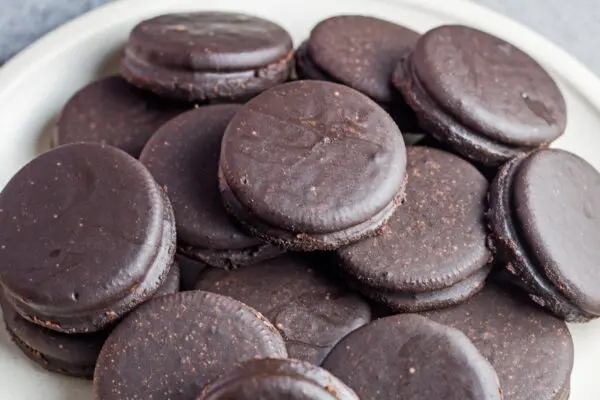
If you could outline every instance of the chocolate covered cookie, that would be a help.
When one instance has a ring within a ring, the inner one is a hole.
[[[110,145],[122,149],[134,157],[138,157],[143,147],[157,129],[167,121],[189,108],[184,104],[169,102],[159,98],[153,94],[139,89],[126,82],[122,77],[112,76],[92,83],[79,90],[66,104],[63,109],[58,124],[56,144],[66,144],[80,142],[92,142]]]
[[[403,133],[419,132],[417,121],[414,113],[394,88],[391,82],[393,72],[402,55],[406,53],[419,38],[419,34],[407,28],[378,18],[356,15],[341,15],[323,20],[312,29],[309,39],[299,48],[296,57],[297,72],[300,78],[326,80],[347,85],[367,95],[389,112],[398,124]]]
[[[356,288],[370,298],[399,312],[414,312],[456,304],[471,296],[481,289],[490,270],[491,253],[487,246],[487,234],[485,218],[488,183],[484,176],[471,164],[455,155],[440,150],[423,147],[408,147],[406,204],[398,209],[380,235],[342,248],[337,251],[341,269],[351,277]]]
[[[273,359],[259,359],[245,362],[239,365],[205,388],[196,400],[225,400],[229,399],[244,400],[268,399],[307,400],[359,400],[355,393],[338,379],[325,370],[311,364],[295,360]]]
[[[583,322],[600,316],[600,271],[597,267],[597,262],[600,258],[600,248],[597,244],[600,237],[599,221],[600,217],[600,174],[583,159],[566,151],[554,149],[546,149],[515,159],[504,165],[491,186],[489,220],[499,260],[517,284],[528,292],[531,299],[555,314],[571,322]]]
[[[199,278],[197,289],[214,292],[232,297],[249,305],[260,312],[275,325],[285,340],[290,357],[306,361],[319,365],[334,345],[346,335],[371,320],[371,311],[369,305],[357,295],[351,292],[328,273],[327,268],[323,261],[316,258],[295,254],[282,256],[271,260],[230,272],[214,269],[205,271]]]
[[[343,15],[329,18],[319,23],[312,30],[307,45],[305,54],[316,68],[320,70],[337,82],[347,85],[365,94],[377,102],[388,104],[394,102],[396,94],[391,82],[393,72],[402,55],[408,51],[419,38],[419,34],[405,27],[383,20],[371,17],[355,15]]]
[[[513,45],[503,40],[478,30],[460,25],[449,25],[435,28],[425,34],[418,40],[413,49],[398,65],[395,71],[393,82],[416,113],[422,127],[435,138],[474,162],[489,166],[498,166],[510,159],[548,145],[563,134],[566,126],[566,103],[555,82],[535,60]]]
[[[112,147],[96,144],[83,143],[62,146],[41,155],[22,168],[0,193],[0,254],[3,261],[0,267],[0,282],[9,301],[20,315],[32,322],[60,332],[81,333],[103,330],[137,305],[153,296],[163,283],[172,264],[175,250],[175,227],[172,209],[165,194],[142,164],[122,151]]]
[[[522,295],[511,290],[502,290],[497,286],[490,284],[477,295],[460,305],[442,310],[427,312],[425,316],[435,321],[461,330],[474,344],[495,369],[499,377],[505,399],[538,400],[536,399],[567,400],[570,389],[570,378],[573,367],[574,355],[573,341],[565,323],[532,304]]]
[[[417,315],[406,314],[379,319],[351,333],[336,346],[322,365],[354,390],[361,399],[383,400],[410,399],[502,400],[502,395],[495,371],[463,333],[453,328],[442,325]]]
[[[6,328],[14,343],[22,350],[25,355],[43,368],[49,371],[81,378],[92,379],[96,362],[103,344],[113,327],[98,332],[77,334],[67,334],[54,331],[30,322],[21,317],[0,293],[0,303]],[[155,297],[179,292],[179,267],[175,264],[171,268],[164,283],[156,293]]]
[[[406,150],[398,128],[390,116],[369,98],[346,86],[320,81],[299,81],[281,85],[258,96],[242,107],[227,127],[222,145],[219,174],[220,188],[225,207],[255,236],[284,248],[305,251],[334,249],[377,234],[402,201],[405,182]]]
[[[147,398],[180,400],[195,398],[207,384],[225,373],[235,364],[255,358],[285,358],[287,354],[283,340],[276,329],[255,310],[229,297],[201,291],[180,293],[154,299],[139,307],[120,323],[108,338],[100,354],[94,376],[94,399],[99,400],[122,398]]]
[[[288,79],[292,70],[293,58],[293,45],[289,33],[280,26],[268,20],[243,14],[222,12],[197,12],[164,15],[141,22],[132,30],[121,67],[121,73],[132,84],[170,98],[189,101],[218,100],[238,100],[251,97]]]
[[[158,130],[143,150],[140,160],[149,170],[157,181],[166,191],[174,210],[178,236],[178,252],[186,256],[211,266],[229,269],[262,261],[282,253],[282,250],[272,245],[266,244],[242,231],[235,220],[225,210],[220,195],[217,176],[222,137],[229,122],[242,106],[236,105],[214,105],[202,107],[185,113],[170,121]]]

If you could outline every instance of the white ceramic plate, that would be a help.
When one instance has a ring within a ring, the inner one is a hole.
[[[538,35],[510,20],[465,0],[308,0],[294,2],[283,0],[226,0],[212,1],[190,0],[121,0],[98,9],[62,27],[34,44],[0,69],[0,188],[4,185],[18,169],[47,146],[47,134],[63,104],[77,89],[99,76],[115,71],[119,52],[133,26],[141,20],[163,13],[190,10],[233,10],[255,14],[279,22],[291,32],[297,45],[307,36],[312,26],[320,20],[335,14],[353,13],[375,16],[403,24],[418,31],[425,31],[434,26],[446,23],[461,23],[483,29],[514,43],[539,60],[557,79],[566,97],[568,106],[568,132],[556,143],[556,147],[564,148],[583,156],[600,170],[600,80],[565,52]],[[91,398],[91,383],[45,372],[26,359],[10,341],[4,329],[0,328],[0,400],[87,400]],[[576,346],[575,367],[572,378],[572,400],[596,400],[600,398],[600,383],[596,382],[600,359],[600,320],[586,325],[570,325]]]

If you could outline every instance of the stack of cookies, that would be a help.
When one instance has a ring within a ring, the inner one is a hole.
[[[441,26],[421,34],[390,22],[363,16],[336,16],[320,22],[295,52],[288,31],[271,21],[238,13],[203,12],[159,16],[136,25],[125,48],[120,76],[106,77],[82,89],[65,105],[55,136],[57,147],[37,157],[16,174],[0,195],[0,298],[7,330],[24,353],[50,371],[93,379],[94,399],[313,399],[318,400],[495,399],[567,400],[575,348],[565,322],[585,322],[600,316],[600,248],[595,244],[600,235],[600,173],[576,155],[547,147],[566,130],[566,105],[558,86],[538,63],[510,43],[466,26]]]

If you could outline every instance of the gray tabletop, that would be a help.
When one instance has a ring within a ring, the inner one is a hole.
[[[511,17],[538,31],[570,52],[600,76],[600,38],[600,8],[597,0],[473,0]],[[0,64],[46,32],[87,10],[112,0],[0,0]]]

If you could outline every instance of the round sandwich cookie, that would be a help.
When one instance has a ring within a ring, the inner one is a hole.
[[[0,267],[0,282],[9,301],[20,315],[32,322],[60,332],[83,333],[102,330],[127,313],[138,304],[150,298],[163,283],[173,262],[176,235],[172,209],[167,197],[144,166],[126,153],[113,147],[88,142],[62,146],[41,155],[22,168],[9,182],[0,194],[0,256],[3,261]]]
[[[178,238],[178,253],[211,266],[229,269],[258,262],[282,254],[282,250],[248,235],[239,228],[236,221],[228,214],[222,203],[218,183],[218,169],[222,138],[228,123],[242,106],[236,105],[213,105],[199,108],[180,115],[167,123],[156,132],[145,147],[139,159],[147,167],[159,184],[164,188],[173,206],[176,222]]]
[[[422,127],[438,140],[445,143],[467,158],[477,163],[490,166],[497,166],[514,157],[548,145],[563,134],[566,126],[566,103],[555,82],[535,60],[511,44],[481,31],[458,25],[436,27],[422,36],[417,42],[413,50],[399,62],[394,74],[393,82],[416,113]]]
[[[29,322],[20,316],[0,293],[0,303],[6,328],[12,340],[23,352],[29,358],[46,370],[62,374],[81,378],[92,379],[96,362],[102,346],[112,327],[99,332],[76,334],[67,334],[54,331]],[[179,291],[179,268],[174,264],[168,274],[165,282],[156,293],[154,297],[175,293]]]
[[[490,188],[490,209],[488,216],[498,257],[521,288],[525,288],[531,299],[552,312],[570,322],[583,322],[600,316],[600,270],[596,267],[600,256],[600,249],[597,244],[600,239],[600,173],[584,160],[569,152],[555,149],[545,149],[515,159],[503,166]]]
[[[574,355],[573,341],[565,323],[535,306],[517,293],[502,289],[491,283],[480,293],[459,306],[425,313],[426,317],[462,331],[474,344],[495,369],[499,377],[504,398],[509,399],[535,400],[539,399],[558,400],[568,399],[571,372],[573,367]]]
[[[135,310],[122,321],[110,335],[101,351],[95,371],[93,390],[95,400],[144,398],[180,400],[195,398],[207,384],[225,373],[236,364],[255,358],[286,358],[287,354],[284,342],[276,329],[257,311],[229,297],[201,291],[194,291],[165,296],[149,301]]]
[[[293,44],[289,33],[279,25],[261,18],[237,13],[215,12],[198,12],[164,15],[141,22],[132,30],[121,67],[122,75],[132,84],[152,91],[162,96],[189,101],[216,100],[234,100],[252,97],[262,91],[287,80],[291,73],[293,65]]]
[[[491,252],[487,246],[487,234],[485,218],[488,183],[484,176],[468,162],[457,156],[440,150],[424,147],[408,147],[406,204],[398,209],[380,235],[338,249],[337,254],[341,269],[349,275],[355,286],[368,297],[401,312],[414,312],[455,304],[466,299],[481,289],[490,270]]]
[[[151,93],[143,91],[127,83],[123,78],[116,76],[111,76],[92,83],[77,92],[64,106],[58,125],[56,144],[64,144],[80,142],[92,142],[110,145],[121,149],[133,156],[138,157],[143,147],[155,131],[167,121],[189,108],[184,105],[163,100]]]
[[[346,86],[322,81],[298,81],[281,85],[258,96],[243,106],[228,125],[222,144],[219,173],[219,183],[224,205],[252,234],[267,242],[289,249],[302,251],[331,250],[377,234],[402,201],[404,193],[406,160],[406,149],[398,128],[389,115],[369,98]]]
[[[309,38],[298,50],[296,57],[297,72],[300,78],[324,80],[340,83],[353,88],[367,95],[379,104],[391,114],[403,133],[418,133],[420,130],[415,114],[392,85],[391,80],[395,68],[402,55],[409,51],[419,38],[419,34],[405,27],[383,20],[371,17],[356,15],[343,15],[329,18],[321,22],[313,28]]]
[[[359,400],[355,393],[337,378],[325,370],[306,362],[288,359],[257,359],[240,364],[212,383],[207,386],[196,400],[227,400],[231,399],[242,400],[276,400],[280,399],[297,400]]]
[[[285,340],[290,357],[310,362],[318,366],[334,345],[350,332],[370,322],[371,318],[371,310],[366,301],[339,284],[335,278],[328,275],[322,260],[303,255],[294,254],[281,256],[271,260],[230,272],[217,269],[206,270],[201,276],[195,288],[232,297],[256,309],[275,325]]]
[[[387,21],[371,17],[355,15],[343,15],[329,18],[321,22],[313,28],[309,37],[304,55],[312,65],[337,82],[351,87],[365,94],[379,103],[390,103],[395,100],[395,90],[391,82],[393,72],[402,55],[408,51],[416,42],[420,35],[409,29]]]
[[[439,324],[421,316],[410,314],[403,314],[377,320],[355,331],[344,338],[332,351],[326,359],[323,366],[356,392],[360,399],[385,400],[421,399],[474,400],[502,400],[497,374],[492,367],[463,333],[456,329]]]

